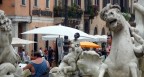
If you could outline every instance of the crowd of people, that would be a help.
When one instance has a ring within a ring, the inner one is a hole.
[[[50,47],[43,49],[40,47],[38,51],[36,51],[32,50],[31,52],[31,56],[29,56],[27,51],[24,50],[26,49],[22,49],[20,53],[19,51],[19,56],[21,57],[21,61],[27,64],[23,69],[24,70],[29,69],[31,73],[31,76],[29,77],[48,77],[48,72],[51,68],[55,67],[57,62],[56,61],[56,56],[57,56],[55,51]],[[108,36],[107,41],[107,43],[103,43],[101,44],[101,48],[94,48],[93,50],[97,51],[95,52],[97,53],[101,56],[105,56],[104,57],[105,60],[108,55],[109,55],[111,47],[111,38],[112,37]],[[85,49],[87,48],[83,49],[88,51],[90,49]],[[66,45],[68,44],[66,43],[67,44],[63,47],[67,47]],[[75,41],[74,39],[73,43]],[[67,52],[66,49],[65,52]],[[68,46],[69,48],[69,43]],[[65,38],[67,38],[66,36]]]

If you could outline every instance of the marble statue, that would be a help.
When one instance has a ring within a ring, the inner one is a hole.
[[[77,66],[82,76],[83,76],[98,77],[99,71],[99,69],[102,63],[102,59],[103,61],[102,57],[99,57],[101,56],[94,51],[90,50],[91,51],[83,51],[79,58],[79,60],[77,62]]]
[[[136,31],[133,31],[134,36],[138,36],[142,39],[144,39],[144,0],[137,0],[139,1],[133,4],[133,5],[135,13],[135,17],[136,27],[135,29],[138,31],[134,32]],[[141,52],[136,50],[135,52],[137,57],[138,57],[139,61],[139,67],[142,72],[142,77],[144,77],[144,57],[142,53],[139,53]],[[135,46],[138,46],[135,48],[139,50],[141,46],[142,43],[139,42],[135,42]],[[134,37],[137,41],[140,41],[136,39],[138,38]],[[139,35],[136,35],[137,34]]]
[[[11,44],[12,40],[12,25],[11,20],[6,17],[4,11],[0,10],[0,77],[14,77],[14,74],[16,70],[17,65],[16,62],[20,61],[20,57],[18,55],[15,51]]]
[[[79,57],[82,51],[81,47],[75,44],[71,44],[71,46],[69,50],[69,53],[63,57],[63,58],[59,66],[57,67],[52,68],[50,71],[50,75],[53,77],[70,77],[73,73],[77,71],[77,65],[76,64]]]
[[[109,76],[110,77],[141,77],[140,74],[140,72],[138,66],[138,62],[137,58],[134,53],[134,47],[133,43],[131,39],[130,32],[129,27],[130,29],[130,24],[126,21],[122,14],[120,10],[121,9],[118,5],[114,5],[108,4],[107,6],[103,8],[100,14],[101,20],[102,18],[105,22],[106,20],[106,26],[113,32],[112,47],[109,55],[101,66],[99,72],[99,76],[97,77],[105,77],[103,76],[107,73]]]

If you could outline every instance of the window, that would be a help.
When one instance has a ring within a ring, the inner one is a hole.
[[[71,5],[73,5],[73,0],[71,0]]]
[[[99,5],[99,0],[95,0],[95,5]]]
[[[81,0],[71,0],[72,4],[75,4],[81,6]]]
[[[55,6],[57,6],[57,0],[55,0]]]
[[[103,7],[105,7],[109,2],[110,4],[110,0],[103,0]]]
[[[80,7],[81,5],[81,0],[77,0],[77,3]]]
[[[0,0],[0,4],[2,4],[2,0]]]
[[[22,0],[22,5],[26,5],[26,0]]]
[[[85,2],[85,10],[88,10],[88,8],[91,4],[92,6],[92,4],[91,0],[85,0],[84,4]]]
[[[113,0],[113,4],[117,4],[118,2],[118,0]]]
[[[129,4],[128,0],[120,0],[120,5],[122,13],[123,12],[129,12],[129,11],[128,5],[129,6],[128,2]]]
[[[74,3],[77,4],[77,0],[74,0]]]
[[[65,0],[62,0],[62,5],[64,8],[65,4]]]
[[[103,26],[102,30],[101,35],[105,35],[105,28]]]
[[[88,33],[89,35],[90,25],[90,20],[85,19],[84,22],[84,32]]]
[[[46,0],[46,8],[49,8],[49,4],[50,2],[49,1],[51,0]]]
[[[34,0],[34,6],[38,6],[38,0]]]
[[[94,35],[95,35],[99,34],[97,32],[97,27],[95,27],[94,30]]]

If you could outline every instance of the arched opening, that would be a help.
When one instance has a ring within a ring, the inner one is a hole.
[[[94,30],[94,35],[97,35],[98,34],[97,27],[95,27]]]
[[[105,28],[103,26],[102,30],[101,35],[105,35]]]
[[[88,33],[89,35],[90,24],[90,20],[85,20],[84,25],[84,32]]]

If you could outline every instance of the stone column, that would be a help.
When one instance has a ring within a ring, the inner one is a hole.
[[[12,36],[14,37],[18,37],[18,22],[13,22],[12,20]],[[18,52],[18,47],[14,47],[15,51]]]
[[[25,45],[26,51],[29,53],[27,54],[32,54],[30,52],[32,51],[29,49],[29,45]],[[25,31],[27,31],[29,26],[29,23],[26,23],[25,26]],[[28,40],[29,40],[29,35],[25,35],[25,39]],[[24,30],[23,29],[23,31],[24,31]]]
[[[83,29],[84,23],[84,15],[83,13],[79,26],[79,30],[84,31],[84,27]],[[81,9],[84,11],[85,10],[84,5],[84,1],[86,0],[81,0]]]
[[[13,25],[12,32],[13,37],[18,37],[18,22],[12,22],[12,27]]]

